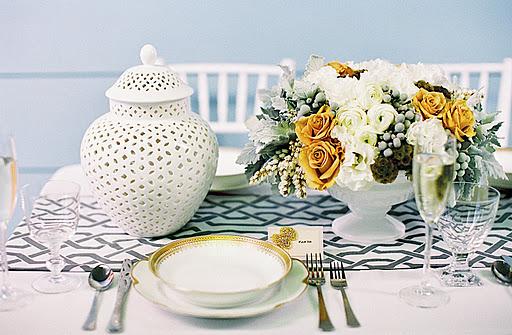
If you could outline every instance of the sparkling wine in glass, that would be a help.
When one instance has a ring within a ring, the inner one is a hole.
[[[431,280],[430,259],[432,243],[433,228],[438,222],[445,209],[448,198],[452,190],[454,175],[454,167],[456,155],[456,143],[453,137],[449,135],[445,144],[433,149],[416,145],[413,160],[413,184],[416,202],[419,212],[425,223],[426,227],[426,238],[423,271],[423,279],[420,285],[412,286],[400,290],[399,295],[404,301],[411,305],[416,307],[431,308],[440,306],[449,302],[449,296],[445,292],[432,286]]]
[[[31,237],[48,247],[49,255],[46,265],[50,272],[36,279],[32,284],[34,289],[43,293],[61,293],[73,290],[80,286],[80,281],[78,277],[63,274],[62,270],[65,266],[65,261],[60,255],[61,245],[75,233],[79,217],[79,196],[80,186],[74,182],[50,180],[40,189],[27,185],[21,189],[22,203],[25,213],[25,217]]]
[[[30,297],[29,293],[11,286],[9,279],[8,264],[6,248],[7,236],[7,228],[15,207],[16,202],[17,184],[17,173],[15,152],[14,139],[0,132],[0,262],[1,266],[0,297],[0,311],[12,310],[26,305],[29,301]]]

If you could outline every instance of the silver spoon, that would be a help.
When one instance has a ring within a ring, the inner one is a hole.
[[[512,258],[508,256],[503,256],[503,261],[501,260],[495,261],[491,266],[491,270],[495,277],[501,282],[508,285],[512,284]]]
[[[82,327],[83,330],[92,330],[96,329],[96,323],[99,301],[99,299],[101,292],[109,288],[112,284],[114,277],[114,273],[106,264],[101,264],[92,269],[90,273],[88,280],[89,285],[96,290],[95,296],[92,304],[87,318],[85,322]]]

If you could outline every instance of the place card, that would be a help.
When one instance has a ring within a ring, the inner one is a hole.
[[[280,227],[272,226],[274,227],[268,227],[268,241],[286,250],[290,255],[292,257],[300,259],[305,259],[305,255],[311,253],[319,253],[323,256],[323,227],[292,226]]]

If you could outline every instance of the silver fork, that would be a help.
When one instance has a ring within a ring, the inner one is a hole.
[[[344,267],[342,262],[332,261],[330,264],[331,286],[336,289],[341,291],[344,307],[346,318],[347,325],[350,327],[360,327],[360,324],[355,315],[352,309],[346,293],[345,289],[348,285],[345,275]]]
[[[319,305],[319,328],[325,331],[333,331],[334,327],[331,322],[326,308],[323,296],[321,287],[325,282],[325,277],[322,262],[320,255],[316,252],[313,259],[313,254],[306,254],[306,265],[308,269],[308,284],[316,287],[317,289]]]

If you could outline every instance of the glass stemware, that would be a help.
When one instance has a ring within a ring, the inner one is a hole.
[[[49,259],[45,263],[50,272],[36,279],[32,284],[34,289],[43,293],[61,293],[73,290],[80,286],[80,278],[62,274],[61,270],[65,267],[65,261],[60,255],[60,250],[62,243],[70,238],[75,232],[79,217],[79,196],[80,186],[76,183],[65,181],[48,181],[40,191],[32,186],[24,186],[21,191],[22,195],[22,203],[25,213],[25,219],[29,228],[30,235],[37,241],[48,246],[50,253]]]
[[[419,285],[404,288],[399,292],[399,296],[406,302],[411,305],[416,307],[431,308],[440,306],[448,303],[449,297],[445,292],[432,286],[431,278],[430,261],[433,234],[433,230],[445,208],[448,196],[451,191],[454,174],[454,165],[456,157],[456,143],[454,138],[450,134],[444,144],[436,147],[428,146],[416,145],[414,150],[413,167],[413,184],[416,202],[419,212],[425,223],[426,229],[426,236],[424,256],[423,275],[423,279]]]
[[[25,291],[12,287],[9,281],[9,277],[7,255],[6,247],[7,237],[7,227],[15,208],[17,188],[17,174],[14,139],[12,137],[5,135],[0,130],[0,261],[1,265],[0,270],[1,274],[0,289],[0,311],[10,310],[25,306],[29,301],[30,295]]]
[[[499,202],[500,194],[496,189],[487,186],[470,183],[454,183],[454,189],[453,198],[448,201],[447,208],[439,220],[438,227],[453,256],[452,262],[448,267],[441,269],[441,280],[444,285],[449,286],[465,287],[470,286],[478,286],[482,284],[481,280],[471,270],[468,263],[469,256],[482,245],[490,230],[494,221]]]

